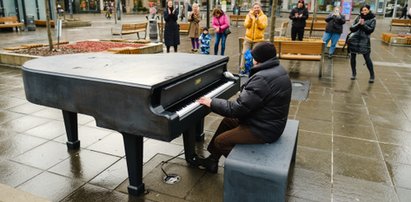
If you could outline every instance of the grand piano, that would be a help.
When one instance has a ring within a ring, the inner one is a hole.
[[[195,100],[202,96],[225,98],[229,98],[238,92],[240,83],[238,77],[227,74],[228,57],[180,53],[172,54],[134,55],[122,55],[102,53],[77,54],[46,57],[29,61],[24,64],[22,70],[25,92],[27,100],[33,103],[55,108],[62,110],[67,136],[67,149],[79,149],[80,143],[78,136],[77,113],[86,114],[95,117],[97,126],[117,131],[122,134],[124,143],[129,179],[128,193],[132,195],[138,195],[144,192],[144,184],[142,180],[143,158],[143,137],[151,138],[164,141],[170,141],[183,134],[185,158],[189,165],[196,166],[198,157],[195,152],[195,140],[202,137],[204,117],[211,111],[207,108],[198,104]]]

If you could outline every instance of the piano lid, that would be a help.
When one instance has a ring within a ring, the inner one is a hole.
[[[228,57],[222,56],[191,54],[180,53],[164,54],[152,54],[130,55],[102,53],[84,53],[80,54],[76,54],[53,56],[31,60],[23,64],[23,71],[30,71],[45,74],[64,76],[75,78],[98,80],[105,82],[111,82],[121,84],[125,84],[133,86],[142,86],[150,87],[158,85],[164,82],[173,80],[200,69],[219,63],[228,62]]]

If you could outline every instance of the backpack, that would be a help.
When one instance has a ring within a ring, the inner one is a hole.
[[[247,75],[249,74],[251,69],[253,66],[253,58],[251,54],[251,50],[249,48],[244,54],[244,58],[245,64],[244,62],[244,67],[241,71],[242,74],[247,74]]]

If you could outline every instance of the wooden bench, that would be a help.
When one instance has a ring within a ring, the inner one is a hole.
[[[180,34],[187,34],[189,33],[190,25],[189,23],[180,22],[179,25],[179,30]]]
[[[7,17],[0,17],[0,28],[12,28],[12,29],[16,28],[16,31],[19,31],[22,26],[25,24],[18,22],[17,16],[9,16]]]
[[[225,161],[224,170],[224,202],[250,201],[286,201],[286,193],[287,189],[289,172],[294,166],[296,155],[299,125],[299,121],[295,120],[288,120],[286,127],[282,135],[276,142],[269,144],[258,144],[236,145]]]
[[[238,22],[244,22],[246,18],[246,15],[229,15],[230,22],[230,26],[234,21],[236,22],[236,26],[238,26]]]
[[[327,23],[324,21],[314,21],[314,23],[311,22],[313,21],[306,21],[306,25],[304,29],[304,31],[310,31],[310,36],[311,36],[313,31],[317,31],[320,32],[321,36],[325,31]],[[313,24],[312,29],[311,28],[311,24]]]
[[[278,49],[280,54],[278,59],[289,60],[293,60],[314,61],[318,61],[320,62],[319,69],[319,77],[322,77],[322,68],[324,61],[324,51],[325,45],[323,41],[281,41]]]
[[[282,40],[274,40],[274,45],[276,49],[277,53],[277,58],[285,60],[291,60],[314,61],[320,61],[319,68],[319,77],[322,77],[322,67],[324,62],[324,58],[325,44],[320,38],[316,39],[304,39],[308,41],[292,41],[289,39],[279,38]],[[239,37],[239,52],[240,54],[239,59],[241,62],[241,57],[243,57],[242,51],[244,39],[243,37]]]
[[[411,28],[411,19],[392,19],[391,21],[390,28],[390,32],[392,28],[394,26],[403,27],[407,27]]]
[[[315,19],[315,22],[319,21],[324,22],[327,17],[327,15],[317,15]],[[307,18],[306,22],[312,22],[313,18],[313,16],[311,15]]]
[[[37,26],[44,27],[48,26],[46,24],[46,20],[34,20],[34,24]],[[55,24],[54,20],[50,20],[50,26],[53,27],[55,26]]]
[[[346,45],[344,48],[345,43],[345,39],[339,39],[336,45],[335,50],[333,55],[339,57],[345,57],[345,58],[349,57],[348,48]],[[329,48],[331,47],[331,39],[328,44],[325,45],[325,47],[324,52],[327,53],[329,52]]]
[[[137,34],[138,39],[140,39],[139,33],[142,32],[146,33],[145,34],[144,39],[146,38],[147,34],[147,27],[148,23],[147,22],[144,22],[140,23],[128,23],[122,24],[120,29],[118,28],[113,28],[111,29],[112,35],[120,35],[121,38],[123,35],[132,34]]]
[[[181,22],[177,24],[179,24],[179,33],[182,34],[188,34],[190,26],[189,23]],[[157,22],[157,24],[160,31],[162,29],[161,24],[161,22]],[[165,25],[165,22],[163,22],[163,25]],[[163,31],[164,33],[164,30]]]

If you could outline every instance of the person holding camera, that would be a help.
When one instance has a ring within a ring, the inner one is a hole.
[[[255,3],[254,3],[252,8],[247,15],[245,20],[244,22],[244,26],[246,29],[245,39],[244,40],[242,52],[243,56],[247,50],[251,50],[256,43],[264,41],[264,33],[266,28],[268,24],[267,16],[265,15],[261,9],[261,4],[257,2]],[[244,69],[245,61],[244,57],[241,57],[240,68],[240,69]]]
[[[329,53],[328,58],[332,58],[333,55],[336,47],[336,45],[343,31],[343,24],[345,24],[345,16],[340,13],[340,9],[339,7],[335,7],[333,12],[329,14],[325,20],[327,23],[325,32],[323,36],[323,40],[325,43],[327,45],[331,39],[331,44],[329,49]]]
[[[370,75],[369,83],[374,83],[375,76],[374,73],[373,64],[370,57],[371,51],[371,43],[370,36],[374,31],[376,26],[376,22],[375,15],[371,11],[369,5],[365,5],[360,8],[361,13],[354,21],[353,25],[349,28],[351,32],[348,38],[348,49],[350,53],[350,59],[352,74],[351,81],[356,79],[356,54],[362,54],[365,60],[367,68],[368,68]]]
[[[296,7],[291,10],[289,17],[292,20],[291,37],[294,42],[297,38],[298,35],[298,41],[302,41],[304,36],[304,29],[306,25],[306,21],[308,18],[309,14],[307,9],[306,8],[303,0],[299,0]]]

